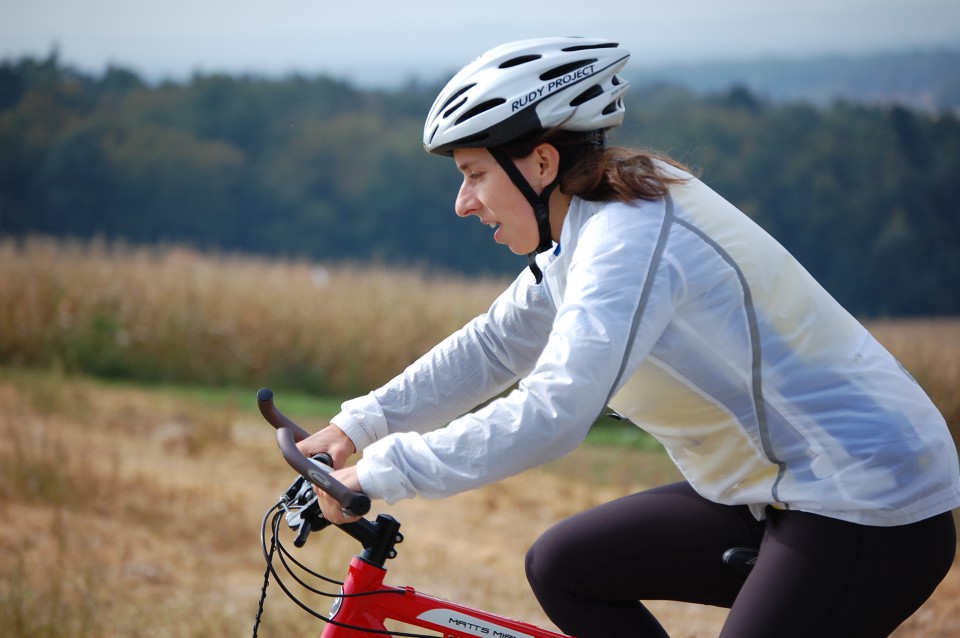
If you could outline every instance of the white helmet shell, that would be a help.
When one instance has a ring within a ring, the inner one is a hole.
[[[500,45],[486,52],[465,67],[452,78],[437,97],[425,121],[423,142],[425,149],[432,153],[448,155],[456,148],[497,147],[537,131],[556,128],[583,132],[609,129],[620,125],[624,115],[622,96],[629,84],[618,75],[631,54],[614,42],[598,38],[556,37],[525,40]]]

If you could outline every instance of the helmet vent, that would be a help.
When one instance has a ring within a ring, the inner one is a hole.
[[[542,81],[546,81],[554,79],[581,68],[597,62],[597,58],[591,58],[569,63],[555,68],[545,72],[539,76]]]
[[[468,98],[463,96],[460,100],[443,112],[443,117],[445,118],[449,117],[454,111],[465,103]]]
[[[506,61],[500,64],[498,68],[503,69],[514,67],[523,64],[534,61],[543,57],[539,54],[530,54],[528,55],[519,56]]]
[[[494,108],[506,102],[505,98],[495,98],[481,103],[471,108],[460,116],[456,121],[457,125],[476,116],[484,112]]]
[[[576,107],[596,97],[603,95],[604,91],[600,85],[593,85],[588,89],[581,93],[570,102],[570,106]]]
[[[583,45],[576,45],[563,48],[562,51],[567,52],[572,52],[596,49],[613,48],[617,48],[620,43],[612,42],[608,42],[604,43]]]
[[[603,115],[609,115],[615,112],[622,107],[622,103],[619,99],[613,102],[612,102],[605,107],[602,112]]]
[[[453,102],[467,91],[477,85],[474,83],[470,84],[465,86],[456,91],[453,95],[450,96],[438,110],[447,110],[448,108]]]

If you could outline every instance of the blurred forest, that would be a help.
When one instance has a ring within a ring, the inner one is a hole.
[[[667,82],[687,86],[699,93],[719,92],[736,83],[743,84],[756,94],[775,102],[803,101],[826,107],[839,98],[866,103],[895,102],[932,113],[942,110],[960,108],[960,50],[937,49],[878,53],[871,55],[828,55],[797,59],[777,57],[692,64],[661,65],[642,70],[644,81]]]
[[[440,86],[412,81],[400,89],[362,89],[329,77],[258,78],[200,74],[184,82],[148,83],[132,71],[114,66],[95,76],[62,65],[55,51],[43,59],[25,58],[0,64],[0,235],[122,239],[134,243],[178,243],[201,249],[303,258],[319,261],[417,265],[448,272],[489,275],[519,271],[525,262],[491,241],[489,234],[456,218],[452,205],[460,181],[452,162],[424,154],[420,144],[423,117]],[[892,102],[834,101],[828,105],[767,99],[741,84],[703,95],[674,85],[634,83],[627,95],[627,123],[613,135],[614,143],[658,149],[695,168],[705,181],[775,235],[851,312],[864,317],[960,314],[960,120],[955,109],[919,109]]]

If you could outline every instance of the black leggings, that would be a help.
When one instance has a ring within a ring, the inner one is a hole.
[[[528,579],[544,611],[563,632],[578,638],[663,637],[668,635],[639,600],[674,600],[731,608],[721,636],[727,638],[887,636],[927,599],[951,567],[956,548],[954,523],[950,512],[917,523],[898,527],[868,527],[801,512],[768,509],[768,520],[758,523],[745,506],[721,506],[703,498],[684,482],[631,495],[574,516],[547,531],[529,551],[526,565]],[[748,578],[720,561],[725,549],[738,546],[760,548],[760,557]]]

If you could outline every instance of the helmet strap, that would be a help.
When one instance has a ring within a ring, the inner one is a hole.
[[[539,237],[539,244],[535,250],[527,255],[528,265],[535,278],[537,284],[541,283],[543,276],[542,272],[536,263],[536,255],[551,249],[553,245],[552,235],[549,218],[549,199],[553,191],[559,184],[559,179],[546,186],[539,195],[535,191],[506,152],[499,148],[488,148],[490,153],[507,174],[511,180],[524,196],[532,208],[538,225]]]

